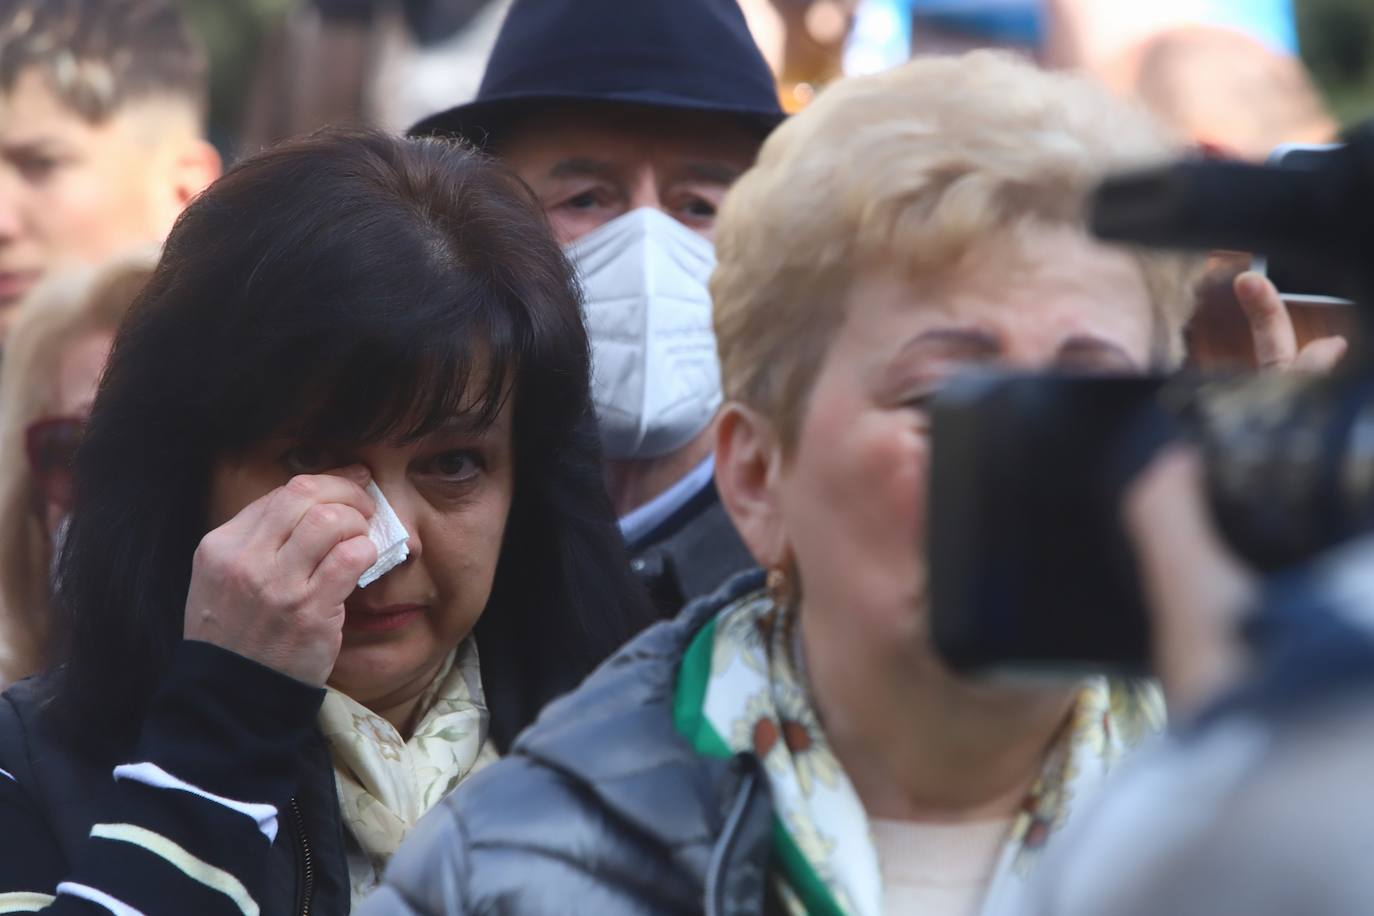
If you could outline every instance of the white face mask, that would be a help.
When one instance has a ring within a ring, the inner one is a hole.
[[[712,244],[658,210],[643,207],[615,219],[572,243],[566,250],[577,270],[586,296],[586,319],[593,365],[593,398],[606,457],[621,459],[659,457],[687,444],[708,426],[721,402],[720,372],[711,321],[711,306],[707,283],[716,261]]]

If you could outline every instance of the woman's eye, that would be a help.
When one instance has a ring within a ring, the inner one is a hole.
[[[455,480],[468,480],[475,476],[482,468],[481,458],[472,452],[456,450],[442,453],[434,457],[431,462],[431,471],[439,476]]]
[[[317,445],[303,444],[295,446],[283,453],[281,463],[291,474],[315,474],[344,464],[332,450]]]

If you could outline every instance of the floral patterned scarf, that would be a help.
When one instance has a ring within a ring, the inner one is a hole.
[[[779,612],[765,592],[756,592],[723,609],[691,642],[679,672],[674,709],[675,725],[700,754],[718,757],[751,752],[763,762],[775,807],[773,867],[781,896],[793,913],[883,916],[883,885],[877,856],[864,807],[826,740],[794,656],[793,615]],[[1094,792],[1110,767],[1142,739],[1163,727],[1163,704],[1157,688],[1146,682],[1097,678],[1084,682],[1069,721],[1052,747],[1006,839],[982,912],[988,914],[1014,910],[1024,891],[1024,880],[1051,833],[1064,825],[1074,801]]]
[[[318,721],[332,753],[342,818],[348,837],[347,852],[351,894],[354,905],[377,885],[387,862],[417,820],[466,777],[497,758],[494,748],[486,741],[488,717],[480,677],[480,667],[475,641],[469,638],[445,662],[419,702],[420,719],[407,742],[389,722],[337,690],[328,689]]]

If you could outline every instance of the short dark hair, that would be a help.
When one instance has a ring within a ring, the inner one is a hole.
[[[276,435],[299,435],[344,445],[420,437],[457,412],[491,422],[507,397],[513,398],[514,493],[492,595],[476,627],[493,736],[503,748],[549,699],[571,688],[651,617],[642,591],[632,578],[603,478],[590,389],[590,359],[576,280],[531,191],[503,166],[460,144],[439,140],[408,140],[370,131],[330,130],[265,151],[238,164],[190,205],[174,227],[157,270],[118,334],[76,464],[76,503],[58,569],[57,600],[67,633],[56,690],[67,721],[130,738],[180,638],[193,553],[206,530],[211,472],[215,463]]]
[[[191,32],[183,16],[170,0],[0,0],[0,91],[10,92],[23,72],[37,70],[61,100],[87,121],[98,124],[129,102],[159,96],[187,101],[203,118],[208,99],[208,66],[205,51]]]

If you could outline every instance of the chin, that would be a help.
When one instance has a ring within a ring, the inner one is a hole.
[[[397,641],[376,642],[350,645],[346,639],[328,682],[330,686],[365,704],[369,699],[384,696],[402,687],[424,669],[430,661],[429,656],[417,646]]]

